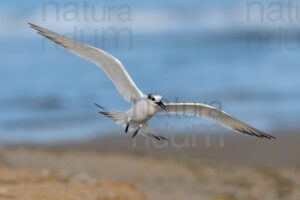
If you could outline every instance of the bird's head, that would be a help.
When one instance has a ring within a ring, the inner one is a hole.
[[[147,99],[148,97],[148,100],[158,106],[159,106],[165,110],[166,110],[166,106],[162,103],[162,97],[160,95],[156,94],[148,94]]]

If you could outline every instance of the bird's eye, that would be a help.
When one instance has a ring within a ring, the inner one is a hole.
[[[151,100],[155,101],[155,100],[152,96]]]

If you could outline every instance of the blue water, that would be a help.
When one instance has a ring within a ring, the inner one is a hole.
[[[275,50],[260,46],[261,42],[256,38],[252,39],[246,38],[247,31],[231,29],[224,32],[214,32],[197,29],[189,31],[180,30],[149,32],[133,32],[131,47],[128,43],[128,39],[125,35],[120,38],[120,48],[115,48],[113,35],[107,38],[108,43],[104,49],[121,60],[138,87],[145,93],[155,92],[161,94],[167,101],[204,102],[220,108],[239,119],[267,132],[272,132],[277,130],[296,129],[300,128],[297,117],[300,113],[300,76],[300,49],[292,50],[283,48]],[[0,37],[0,50],[1,54],[0,69],[0,143],[49,142],[90,139],[95,136],[114,132],[122,134],[124,130],[106,118],[98,114],[98,109],[92,104],[96,102],[109,110],[127,110],[131,105],[124,101],[113,85],[102,71],[92,64],[67,52],[48,41],[44,40],[28,28],[26,24],[22,24],[27,33],[31,31],[32,36],[8,35]],[[192,118],[163,118],[159,116],[154,118],[150,123],[155,129],[163,131],[166,124],[173,126],[178,130],[185,130],[186,125],[208,122]],[[92,35],[86,34],[83,42],[95,45]],[[297,38],[290,38],[290,44],[300,43]],[[275,41],[270,45],[277,45]],[[97,47],[104,47],[98,43]]]

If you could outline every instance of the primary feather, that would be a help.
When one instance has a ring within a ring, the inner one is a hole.
[[[142,92],[138,89],[127,72],[123,66],[120,61],[111,55],[104,51],[88,45],[79,42],[46,29],[36,25],[29,23],[30,26],[38,31],[38,35],[39,34],[49,39],[72,53],[91,62],[95,64],[103,70],[112,81],[126,101],[134,101],[139,98],[143,96]]]
[[[197,103],[166,103],[166,110],[160,110],[161,113],[171,113],[178,114],[191,115],[213,121],[214,122],[227,128],[232,129],[236,131],[241,133],[259,137],[262,138],[275,139],[275,137],[267,134],[252,127],[232,117],[226,113],[211,106],[205,104]]]

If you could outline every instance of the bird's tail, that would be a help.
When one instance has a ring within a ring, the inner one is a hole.
[[[127,125],[128,121],[127,112],[112,111],[110,112],[99,112],[99,113],[104,115],[105,116],[109,118],[117,124],[125,128]]]

